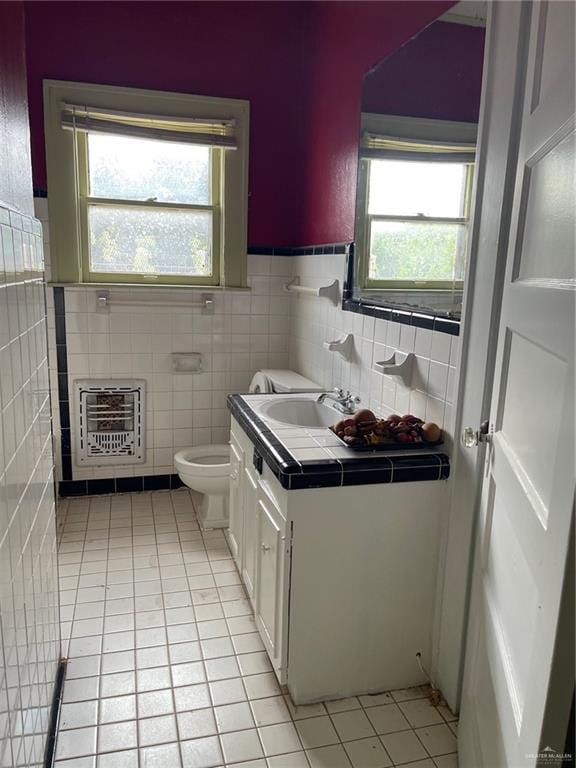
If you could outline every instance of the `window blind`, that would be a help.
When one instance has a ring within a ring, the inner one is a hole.
[[[361,139],[360,151],[361,157],[373,159],[389,159],[416,160],[468,163],[474,163],[476,144],[451,142],[428,141],[414,138],[406,138],[387,136],[368,132],[364,132]]]
[[[174,116],[165,116],[126,112],[110,109],[62,103],[61,108],[61,124],[63,129],[73,131],[92,132],[197,144],[233,149],[237,149],[236,123],[235,119],[209,118],[194,118]]]

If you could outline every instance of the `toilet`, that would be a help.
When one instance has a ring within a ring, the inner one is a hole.
[[[184,484],[193,490],[203,494],[198,515],[199,525],[203,529],[228,527],[228,507],[230,460],[230,449],[228,444],[216,444],[214,445],[203,445],[185,448],[176,453],[174,457],[175,470]],[[254,375],[248,392],[252,394],[321,392],[326,390],[314,382],[290,370],[263,369]]]

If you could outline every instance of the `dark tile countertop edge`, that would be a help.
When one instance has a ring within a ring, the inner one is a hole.
[[[391,454],[368,458],[361,454],[345,459],[325,459],[298,461],[246,402],[241,395],[227,395],[228,408],[254,445],[253,461],[258,470],[258,463],[264,460],[282,486],[288,490],[370,484],[446,480],[451,472],[448,454],[415,452],[412,456]]]

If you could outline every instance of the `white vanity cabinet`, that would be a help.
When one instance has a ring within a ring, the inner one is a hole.
[[[243,493],[244,451],[233,435],[230,441],[230,484],[229,507],[229,526],[227,536],[232,554],[239,568],[242,552],[242,542],[244,522],[244,513],[245,505],[242,497]]]
[[[254,605],[257,565],[257,554],[259,538],[258,533],[258,476],[254,468],[245,465],[243,477],[244,524],[242,544],[242,562],[239,566],[240,573],[249,598]]]
[[[232,466],[229,540],[240,575],[253,605],[257,627],[279,681],[286,684],[296,705],[410,686],[425,682],[415,656],[420,651],[424,666],[430,666],[440,531],[447,490],[445,481],[403,482],[286,490],[264,462],[260,471],[254,465],[254,445],[233,417],[232,422]]]

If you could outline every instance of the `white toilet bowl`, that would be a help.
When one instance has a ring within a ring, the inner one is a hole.
[[[230,449],[228,444],[202,445],[183,449],[174,455],[175,469],[183,483],[193,490],[204,494],[198,514],[200,527],[204,529],[227,527],[229,522],[228,507],[230,468]],[[272,393],[317,392],[325,391],[318,384],[290,370],[265,369],[255,374],[249,388],[250,393]]]
[[[174,462],[176,471],[183,483],[192,489],[203,494],[202,500],[198,514],[200,527],[204,529],[226,527],[228,523],[228,506],[230,463],[230,447],[226,444],[202,445],[183,449],[174,455]]]

